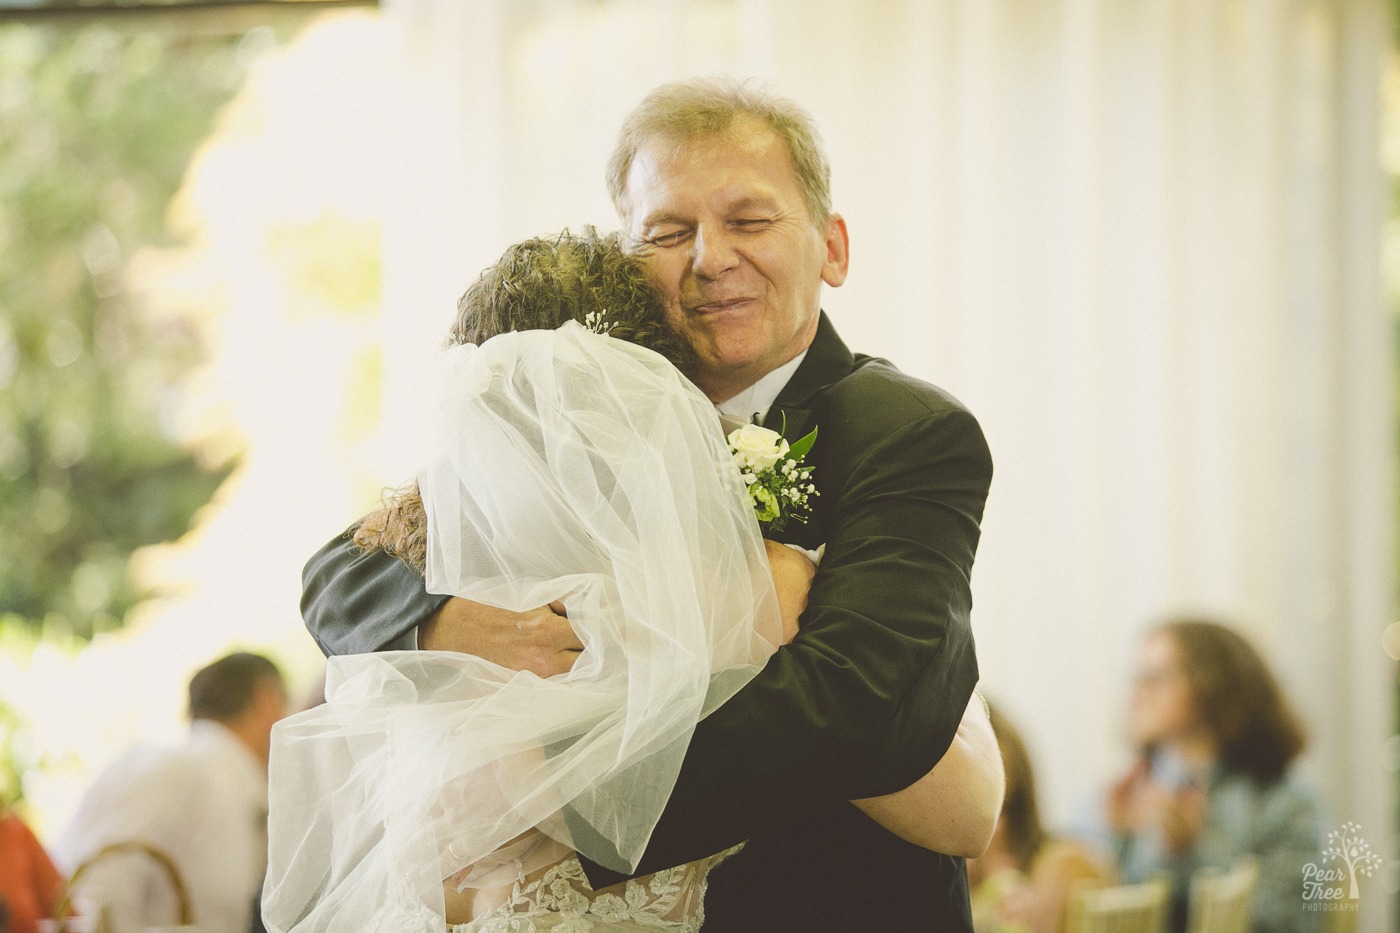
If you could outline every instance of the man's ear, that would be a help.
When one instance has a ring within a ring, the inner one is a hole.
[[[823,232],[825,253],[821,278],[829,286],[836,287],[842,285],[847,275],[849,259],[849,241],[846,224],[841,214],[833,213],[825,223]]]

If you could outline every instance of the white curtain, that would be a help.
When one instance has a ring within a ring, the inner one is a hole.
[[[1391,730],[1396,668],[1381,649],[1381,631],[1394,617],[1394,342],[1378,279],[1386,194],[1377,158],[1380,73],[1391,28],[1380,0],[477,0],[385,0],[409,60],[396,214],[384,239],[389,422],[411,432],[418,371],[446,328],[456,294],[513,239],[588,222],[615,225],[601,173],[623,115],[657,82],[697,74],[756,75],[810,108],[826,131],[836,204],[851,225],[852,276],[824,302],[848,343],[952,390],[983,420],[997,465],[974,582],[974,621],[986,688],[1028,734],[1051,818],[1061,824],[1125,762],[1122,712],[1141,631],[1170,612],[1200,610],[1233,619],[1267,654],[1313,728],[1306,771],[1321,793],[1327,830],[1353,819],[1372,846],[1393,860],[1393,770],[1383,749]],[[1387,871],[1363,891],[1362,929],[1390,930]],[[386,476],[410,474],[408,463],[386,465]]]

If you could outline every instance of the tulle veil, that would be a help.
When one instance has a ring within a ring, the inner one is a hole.
[[[268,930],[300,933],[384,928],[442,930],[442,879],[486,858],[532,827],[610,868],[633,870],[667,800],[694,726],[759,671],[781,636],[778,609],[756,520],[709,401],[661,356],[570,323],[557,330],[507,334],[445,351],[432,375],[432,443],[419,482],[429,520],[427,589],[521,611],[562,598],[585,649],[569,674],[547,679],[508,670],[471,655],[423,651],[337,657],[328,663],[326,704],[278,723],[273,735],[269,869],[263,909]]]

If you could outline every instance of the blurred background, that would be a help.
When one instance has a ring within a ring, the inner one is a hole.
[[[983,689],[1019,722],[1037,762],[1048,823],[1067,826],[1131,758],[1123,720],[1143,632],[1184,611],[1225,618],[1258,645],[1303,713],[1313,739],[1302,770],[1322,801],[1325,830],[1353,821],[1386,864],[1361,893],[1362,929],[1393,929],[1400,743],[1397,727],[1397,299],[1400,295],[1400,62],[1390,0],[385,0],[379,3],[0,3],[0,790],[44,837],[66,823],[91,776],[132,742],[178,736],[188,675],[224,650],[247,648],[275,656],[299,691],[312,690],[322,659],[299,620],[300,567],[313,551],[413,473],[419,373],[444,336],[458,294],[510,241],[571,226],[616,226],[601,175],[622,117],[657,82],[699,74],[755,75],[813,111],[830,147],[835,204],[852,232],[851,276],[823,300],[847,343],[951,390],[980,417],[997,463],[973,585]]]

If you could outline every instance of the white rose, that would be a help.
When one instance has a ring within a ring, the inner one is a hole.
[[[779,433],[754,424],[748,424],[742,426],[729,434],[728,439],[731,448],[747,462],[756,473],[771,467],[789,451],[789,444]]]

